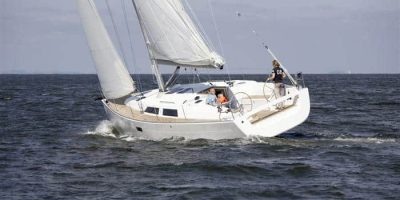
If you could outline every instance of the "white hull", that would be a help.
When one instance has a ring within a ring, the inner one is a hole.
[[[245,137],[246,135],[237,127],[233,121],[223,122],[201,123],[158,123],[141,121],[130,119],[120,115],[114,111],[103,101],[104,106],[108,117],[112,122],[115,128],[119,131],[136,136],[142,138],[157,140],[174,137],[183,137],[187,139],[195,139],[200,138],[217,140],[222,139],[229,139]],[[138,131],[139,127],[142,131]]]
[[[138,137],[157,140],[174,137],[183,137],[186,139],[210,139],[214,140],[240,138],[251,136],[272,137],[276,136],[285,132],[304,122],[308,117],[310,110],[310,103],[308,89],[304,88],[299,91],[296,95],[298,98],[297,102],[292,106],[281,111],[259,120],[255,123],[251,123],[251,116],[258,111],[265,109],[261,106],[250,112],[242,114],[236,116],[234,120],[230,120],[217,122],[178,122],[174,123],[168,122],[151,122],[132,119],[119,114],[104,100],[102,101],[108,117],[119,131]],[[293,98],[289,94],[287,98]]]

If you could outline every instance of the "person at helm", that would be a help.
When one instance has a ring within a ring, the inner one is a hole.
[[[283,81],[286,77],[286,75],[284,71],[280,66],[279,62],[277,60],[273,60],[272,63],[273,69],[271,74],[268,78],[267,81],[268,81],[272,80],[274,83],[275,84],[274,91],[276,98],[278,98],[285,95],[285,88],[283,82]]]

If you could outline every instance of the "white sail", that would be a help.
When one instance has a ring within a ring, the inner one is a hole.
[[[93,0],[76,0],[79,10],[79,12],[91,53],[95,63],[98,76],[104,96],[108,99],[116,99],[127,95],[135,91],[134,83],[128,71],[114,47],[105,27],[97,10]]]
[[[204,67],[221,68],[224,64],[224,59],[220,56],[209,47],[186,11],[184,6],[180,0],[132,0],[135,6],[138,17],[145,37],[152,59],[155,59],[159,63],[197,67]]]

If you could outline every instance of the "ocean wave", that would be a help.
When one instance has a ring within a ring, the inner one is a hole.
[[[385,143],[395,143],[396,141],[396,139],[392,138],[385,138],[367,137],[338,137],[333,140],[337,141],[346,142],[363,143],[374,143],[378,144]]]
[[[369,105],[373,105],[384,106],[399,106],[400,104],[400,102],[392,101],[384,101],[380,102],[377,102],[369,103]]]

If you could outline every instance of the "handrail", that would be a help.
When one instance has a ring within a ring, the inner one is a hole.
[[[186,119],[187,119],[186,114],[183,103],[182,106],[181,104],[183,114],[185,118]]]
[[[227,106],[228,109],[223,113],[231,113],[233,121],[235,118],[235,117],[232,111],[231,105],[232,99],[231,100],[225,103],[223,103],[219,105],[217,105],[219,116],[220,121],[222,121],[221,118],[222,111],[222,107],[220,106]]]

